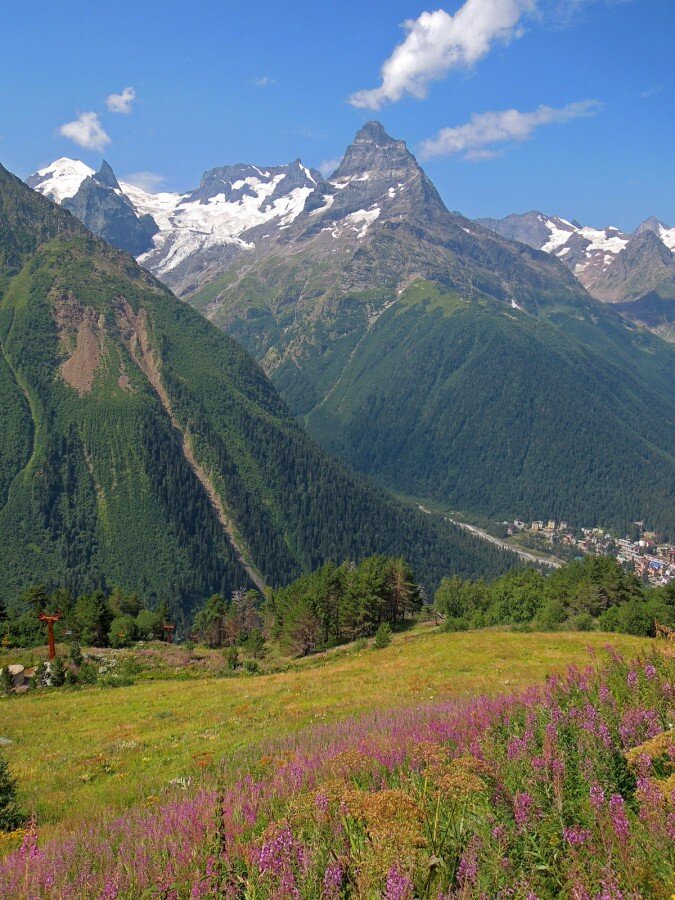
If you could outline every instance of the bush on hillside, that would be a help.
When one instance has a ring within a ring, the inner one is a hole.
[[[129,647],[137,640],[137,632],[136,621],[132,615],[128,614],[124,614],[115,618],[111,625],[109,635],[109,643],[112,648],[122,648]]]
[[[26,819],[19,806],[17,795],[17,783],[10,772],[8,763],[4,755],[0,754],[0,831],[9,832],[16,830]]]
[[[389,646],[392,640],[392,631],[391,626],[387,623],[382,623],[378,628],[375,634],[373,642],[373,649],[383,649]]]

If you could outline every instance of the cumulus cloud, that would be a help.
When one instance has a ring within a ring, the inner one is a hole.
[[[122,180],[127,183],[140,189],[148,193],[156,193],[161,189],[166,180],[165,176],[148,171],[140,171],[123,176]]]
[[[102,151],[112,141],[101,125],[98,115],[94,112],[83,112],[74,120],[59,127],[59,134],[71,140],[79,146],[86,149]]]
[[[466,160],[475,161],[488,159],[501,154],[504,150],[490,146],[524,141],[531,138],[535,130],[544,125],[567,122],[575,119],[594,116],[602,105],[596,100],[583,100],[558,108],[543,105],[530,112],[522,112],[516,109],[500,111],[490,111],[473,115],[468,123],[442,129],[436,137],[423,142],[420,153],[424,158],[463,153]]]
[[[379,109],[384,103],[398,101],[406,94],[422,100],[426,95],[429,82],[442,79],[450,69],[470,67],[487,55],[494,43],[498,41],[507,42],[522,33],[521,20],[526,14],[536,12],[537,0],[466,0],[453,16],[441,9],[434,12],[423,12],[416,20],[408,20],[403,24],[408,35],[384,63],[381,70],[382,84],[377,88],[358,91],[350,97],[350,103],[357,108]]]
[[[259,88],[264,88],[272,86],[277,83],[277,79],[271,77],[267,75],[263,75],[252,79],[251,83],[255,86]]]
[[[112,93],[106,98],[107,107],[110,112],[127,115],[131,113],[133,103],[136,98],[136,93],[134,87],[125,87],[120,94]]]
[[[341,160],[340,158],[333,158],[322,161],[318,168],[322,175],[326,178],[330,175],[337,169],[340,164]]]

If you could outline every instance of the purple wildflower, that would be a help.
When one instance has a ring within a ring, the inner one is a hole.
[[[590,791],[590,798],[591,804],[596,812],[599,812],[603,807],[605,800],[605,794],[602,788],[596,783],[591,786]]]
[[[632,688],[637,686],[638,682],[638,676],[636,671],[632,670],[627,673],[627,682],[628,686]]]
[[[516,823],[522,829],[529,820],[533,803],[533,799],[529,793],[525,792],[518,792],[514,798],[514,815]]]
[[[624,843],[628,840],[630,829],[629,823],[625,811],[625,806],[623,798],[617,794],[613,794],[610,798],[610,816],[613,829],[620,842]]]
[[[411,900],[412,896],[413,885],[411,880],[406,874],[402,872],[394,865],[387,875],[385,896],[386,900]]]
[[[651,664],[647,664],[644,669],[644,672],[647,679],[651,680],[656,677],[657,671],[655,667]]]
[[[580,846],[587,842],[590,838],[590,833],[588,830],[576,825],[574,825],[563,829],[563,837],[566,843],[570,844],[572,846]]]
[[[326,867],[323,878],[323,885],[324,895],[327,899],[339,897],[344,878],[344,869],[343,865],[339,860],[331,863]]]

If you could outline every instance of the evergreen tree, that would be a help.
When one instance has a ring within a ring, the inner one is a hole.
[[[9,832],[16,830],[26,820],[18,804],[17,793],[17,783],[10,772],[8,763],[4,755],[0,753],[0,831]]]

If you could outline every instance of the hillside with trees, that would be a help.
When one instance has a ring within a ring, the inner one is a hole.
[[[363,559],[375,553],[406,556],[430,589],[447,573],[495,575],[512,565],[512,558],[450,525],[403,504],[332,459],[305,435],[260,369],[241,347],[180,301],[125,254],[94,238],[71,216],[0,168],[0,390],[3,436],[0,452],[0,597],[14,604],[23,590],[38,582],[84,595],[118,586],[145,596],[152,607],[165,600],[178,620],[187,622],[192,609],[213,592],[228,596],[240,588],[280,586],[330,560]]]

